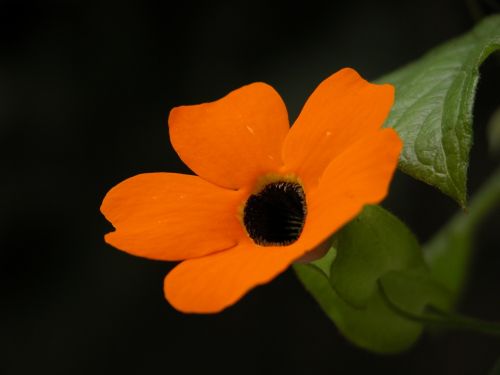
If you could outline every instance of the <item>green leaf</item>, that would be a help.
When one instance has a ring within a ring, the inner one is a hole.
[[[472,234],[481,221],[500,201],[500,170],[498,170],[472,200],[469,212],[457,215],[451,222],[426,248],[426,253],[421,252],[416,240],[404,224],[391,214],[378,206],[367,206],[360,215],[335,235],[335,245],[325,257],[310,264],[295,265],[295,269],[301,281],[340,330],[349,340],[361,347],[378,353],[395,353],[406,349],[414,343],[421,333],[423,324],[459,329],[465,329],[490,334],[500,334],[499,324],[485,322],[451,313],[449,313],[461,288],[470,255]],[[430,267],[423,261],[424,253]]]
[[[467,212],[460,212],[442,229],[438,233],[424,248],[424,255],[426,260],[430,267],[433,277],[453,293],[453,297],[456,301],[460,294],[466,281],[473,249],[472,244],[475,232],[481,223],[492,210],[500,206],[500,169],[495,172],[474,196]]]
[[[449,291],[438,282],[434,280],[429,272],[416,271],[393,271],[388,273],[381,278],[378,285],[383,289],[383,294],[389,300],[389,304],[405,315],[416,317],[424,316],[427,307],[431,306],[447,312],[451,306],[451,296]]]
[[[380,280],[379,285],[381,293],[388,305],[399,314],[411,320],[419,322],[429,326],[452,329],[467,330],[479,333],[496,336],[500,336],[500,323],[489,322],[450,312],[450,293],[438,283],[430,277],[430,274],[394,271],[386,275]]]
[[[324,273],[316,267],[309,264],[296,264],[294,267],[299,278],[316,300],[330,319],[334,321],[342,334],[350,341],[360,347],[378,353],[398,353],[411,347],[421,334],[423,325],[405,318],[397,313],[387,305],[378,289],[372,295],[363,309],[355,308],[340,298],[332,287]]]
[[[407,349],[416,341],[422,330],[422,324],[407,317],[420,314],[424,306],[431,302],[445,309],[448,305],[448,294],[436,283],[431,279],[429,270],[424,262],[421,250],[415,238],[405,225],[394,216],[379,206],[366,206],[361,214],[341,230],[335,237],[335,247],[323,258],[313,263],[295,266],[298,276],[326,313],[349,340],[366,349],[382,353],[394,353]]]
[[[336,258],[337,255],[337,251],[335,247],[331,246],[327,253],[323,257],[319,259],[309,263],[309,265],[315,267],[325,275],[325,277],[330,278],[331,268],[333,263]]]
[[[478,78],[478,69],[481,64],[491,53],[500,48],[500,15],[495,15],[485,19],[467,34],[446,43],[431,51],[418,60],[378,80],[396,85],[396,100],[385,126],[395,128],[403,140],[404,145],[399,164],[400,169],[414,177],[436,187],[454,199],[463,207],[466,203],[466,179],[472,136],[472,110]]]
[[[337,256],[331,267],[331,273],[330,282],[340,296],[355,307],[364,307],[378,287],[377,282],[381,276],[392,270],[419,269],[426,269],[420,246],[411,232],[399,219],[379,206],[366,206],[360,215],[343,228],[336,236],[337,244]]]

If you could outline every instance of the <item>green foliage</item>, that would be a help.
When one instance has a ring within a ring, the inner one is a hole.
[[[425,258],[431,269],[433,276],[449,290],[453,293],[455,301],[459,296],[467,277],[468,267],[472,253],[472,242],[474,235],[482,220],[488,215],[490,211],[500,206],[500,168],[489,179],[477,193],[471,203],[467,212],[460,212],[441,230],[437,234],[424,248],[424,252]]]
[[[405,172],[414,177],[438,188],[443,192],[456,200],[460,205],[465,206],[467,193],[466,180],[472,136],[472,110],[478,78],[478,69],[481,64],[491,53],[500,48],[500,14],[485,19],[467,34],[446,43],[431,51],[418,60],[378,80],[396,85],[396,100],[385,126],[396,129],[404,142],[404,148],[400,158],[399,167]]]
[[[463,288],[471,256],[473,236],[479,224],[495,206],[500,204],[500,170],[498,170],[472,200],[468,211],[459,213],[422,250],[412,234],[401,221],[380,207],[368,205],[360,215],[335,235],[334,246],[325,257],[312,263],[295,265],[295,269],[301,281],[346,338],[360,347],[379,353],[395,353],[409,348],[421,334],[424,324],[466,329],[492,334],[500,334],[500,325],[482,322],[450,312]],[[487,56],[500,47],[500,14],[484,20],[470,32],[435,49],[419,60],[381,79],[396,85],[396,102],[385,125],[396,129],[405,143],[400,162],[400,168],[407,173],[438,188],[465,206],[466,200],[466,177],[471,139],[472,108],[478,79],[478,68]],[[498,124],[490,127],[490,139],[494,148],[497,141]]]
[[[380,279],[379,284],[386,299],[390,306],[396,309],[400,314],[409,318],[419,319],[425,319],[429,305],[442,311],[448,311],[451,305],[451,295],[449,291],[433,278],[429,272],[425,272],[412,270],[407,271],[392,271],[386,274]]]
[[[448,305],[448,295],[444,289],[433,281],[423,259],[420,247],[411,233],[397,218],[380,207],[368,205],[359,216],[337,234],[335,256],[326,256],[321,261],[321,267],[309,264],[295,266],[298,276],[330,318],[334,321],[339,329],[349,340],[366,349],[381,353],[395,353],[406,349],[414,343],[422,331],[422,325],[410,319],[405,315],[420,315],[429,302],[445,309]]]
[[[417,340],[425,323],[454,328],[468,329],[491,334],[499,334],[500,326],[449,313],[462,289],[467,273],[474,232],[491,210],[500,205],[500,168],[484,185],[471,202],[469,211],[460,213],[451,220],[422,251],[408,228],[392,214],[377,206],[367,206],[362,213],[335,235],[335,245],[324,258],[309,264],[296,265],[295,269],[302,282],[347,339],[361,347],[379,353],[394,353],[407,349]]]
[[[392,310],[384,300],[379,289],[375,290],[364,308],[356,308],[350,305],[341,298],[332,287],[326,275],[317,268],[306,264],[299,264],[294,267],[299,278],[307,289],[313,296],[327,315],[331,319],[346,338],[358,346],[377,353],[397,353],[410,347],[418,338],[423,330],[421,324],[409,320]]]
[[[363,307],[371,297],[377,287],[377,280],[383,275],[392,270],[401,270],[413,268],[425,268],[419,244],[405,225],[394,216],[380,207],[376,206],[367,206],[360,215],[341,230],[337,236],[337,257],[331,267],[331,273],[330,282],[340,296],[354,306]]]
[[[328,251],[326,255],[325,255],[321,258],[310,263],[308,264],[311,266],[315,267],[318,271],[322,272],[325,277],[329,279],[330,277],[331,266],[336,258],[337,254],[337,252],[336,248],[332,246]]]

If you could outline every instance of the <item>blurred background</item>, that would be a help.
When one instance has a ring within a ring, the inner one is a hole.
[[[481,16],[500,11],[496,1],[424,0],[419,2],[362,0],[317,2],[266,1],[214,2],[199,3],[139,0],[103,1],[52,0],[40,1],[0,0],[0,277],[0,374],[45,374],[254,373],[423,374],[486,374],[500,355],[500,340],[474,334],[453,332],[438,336],[424,336],[411,350],[395,357],[370,354],[347,343],[296,279],[291,269],[266,286],[255,289],[235,306],[218,315],[198,316],[178,314],[163,298],[163,277],[174,264],[134,258],[103,243],[103,235],[112,228],[98,211],[106,191],[123,179],[142,172],[163,171],[188,172],[170,146],[166,120],[171,107],[214,100],[253,80],[268,82],[282,94],[293,122],[306,98],[320,81],[344,66],[355,67],[366,79],[374,79],[422,55],[430,48],[470,29]],[[488,218],[479,232],[470,281],[461,305],[461,311],[483,319],[500,319],[500,209]],[[405,221],[424,243],[458,208],[455,203],[432,188],[398,173],[385,205]],[[499,163],[487,155],[486,122],[499,105],[500,61],[492,57],[484,64],[475,108],[474,139],[469,178],[470,193],[475,191]]]

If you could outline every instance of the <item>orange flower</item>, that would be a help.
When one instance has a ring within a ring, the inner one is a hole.
[[[288,115],[283,101],[273,88],[263,83],[255,83],[243,87],[214,102],[174,108],[169,115],[170,138],[174,148],[181,158],[198,176],[169,173],[146,173],[127,179],[110,190],[103,201],[101,211],[117,230],[105,236],[106,242],[128,253],[153,259],[181,262],[165,278],[164,289],[166,298],[177,309],[184,312],[213,313],[232,305],[253,287],[268,282],[286,269],[290,264],[313,250],[359,213],[364,205],[378,203],[386,196],[402,145],[395,130],[380,128],[393,104],[394,90],[391,85],[377,85],[366,82],[353,70],[346,67],[321,83],[308,100],[293,127],[289,128]]]

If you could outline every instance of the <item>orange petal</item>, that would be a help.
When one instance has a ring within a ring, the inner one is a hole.
[[[292,245],[287,247],[262,247],[246,242],[232,249],[204,257],[185,261],[178,265],[166,276],[164,287],[166,299],[179,311],[190,313],[216,313],[233,304],[255,286],[266,283],[285,270],[292,261],[304,253],[299,246]]]
[[[294,261],[321,243],[360,212],[364,204],[377,203],[387,194],[388,186],[395,169],[402,144],[395,131],[390,129],[376,131],[352,144],[350,148],[336,158],[326,169],[317,190],[307,195],[308,213],[303,231],[298,241],[287,247],[263,247],[255,245],[247,239],[232,249],[203,257],[182,262],[169,273],[165,280],[165,296],[177,310],[193,313],[216,313],[233,304],[253,287],[268,282],[284,270]]]
[[[308,220],[313,235],[325,239],[355,217],[362,209],[365,204],[377,204],[387,195],[389,184],[397,165],[398,158],[402,148],[402,143],[396,132],[392,129],[383,129],[374,132],[355,143],[347,150],[331,162],[326,169],[320,181],[318,188],[310,194]]]
[[[170,136],[172,144],[182,160],[198,175],[208,181],[227,188],[239,188],[253,183],[257,176],[277,170],[282,164],[281,155],[282,144],[289,129],[288,117],[285,105],[280,97],[272,87],[263,83],[255,83],[243,87],[214,102],[197,105],[176,107],[170,112],[169,121]]]
[[[301,176],[306,189],[309,190],[316,185],[324,170],[333,159],[356,141],[375,129],[380,128],[388,114],[394,100],[394,88],[390,85],[377,85],[369,83],[360,77],[353,69],[346,68],[341,70],[322,82],[309,98],[295,123],[292,127],[285,141],[283,151],[283,159],[288,169],[294,171]]]
[[[196,176],[168,173],[149,173],[135,176],[124,181],[110,190],[102,203],[101,211],[117,230],[107,234],[104,240],[117,248],[138,256],[162,260],[178,260],[201,256],[235,246],[240,238],[245,236],[241,225],[237,218],[237,208],[242,199],[241,194],[237,192],[220,188],[211,184]]]

